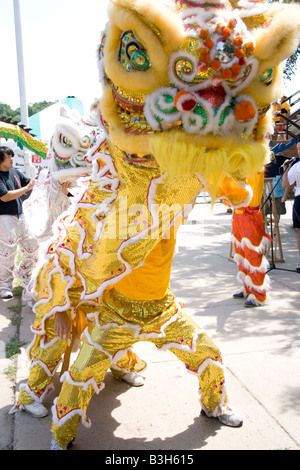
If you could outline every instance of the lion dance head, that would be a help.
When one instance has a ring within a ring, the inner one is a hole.
[[[101,117],[112,143],[129,154],[153,155],[162,171],[178,176],[198,174],[205,185],[215,186],[225,174],[241,182],[256,170],[261,172],[269,157],[269,136],[272,131],[272,117],[271,104],[281,96],[282,70],[281,62],[297,48],[299,41],[300,11],[295,5],[265,4],[259,1],[240,1],[212,0],[208,2],[175,0],[111,0],[109,7],[109,22],[99,47],[99,61],[104,90],[100,106]]]

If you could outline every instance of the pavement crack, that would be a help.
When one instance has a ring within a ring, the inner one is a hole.
[[[254,401],[256,401],[259,405],[268,415],[285,434],[294,442],[296,446],[300,449],[300,444],[291,434],[278,420],[258,398],[251,391],[238,377],[228,366],[227,369],[232,375],[236,380],[245,390],[251,397]]]

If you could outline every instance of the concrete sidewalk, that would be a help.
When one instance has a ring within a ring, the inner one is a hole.
[[[300,450],[300,275],[294,271],[299,259],[296,231],[291,227],[292,201],[287,201],[287,215],[282,217],[280,227],[285,263],[278,264],[269,274],[272,286],[270,303],[262,307],[246,309],[241,300],[234,300],[231,295],[240,287],[236,280],[237,266],[228,260],[231,218],[223,204],[216,204],[212,212],[206,204],[197,204],[190,215],[188,223],[179,230],[178,249],[172,271],[172,291],[185,302],[185,310],[214,339],[226,358],[231,402],[244,417],[244,426],[236,429],[223,426],[216,420],[200,415],[198,382],[170,352],[160,352],[151,344],[141,343],[136,346],[137,353],[147,361],[146,382],[143,387],[135,388],[114,379],[109,371],[105,379],[105,389],[91,400],[88,413],[93,425],[89,430],[80,425],[77,438],[73,450],[218,450]],[[24,413],[7,414],[14,400],[12,385],[5,372],[11,361],[4,358],[0,355],[0,424],[1,428],[0,449],[45,450],[49,448],[50,438],[51,415],[41,420],[32,418]],[[17,300],[0,301],[0,345],[7,342],[16,332],[10,321],[12,313],[6,308]],[[27,344],[33,339],[29,327],[34,318],[29,307],[23,307],[20,339]],[[19,355],[16,382],[17,390],[28,374],[24,357]],[[59,377],[55,377],[55,391],[48,396],[45,404],[49,409],[60,388]]]

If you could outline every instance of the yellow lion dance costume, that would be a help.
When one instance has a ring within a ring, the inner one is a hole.
[[[251,191],[245,184],[246,178],[262,171],[269,158],[269,142],[266,134],[271,133],[272,115],[271,105],[281,94],[282,71],[281,62],[298,47],[300,32],[300,9],[294,5],[264,4],[257,1],[243,2],[216,0],[204,3],[198,0],[110,0],[109,21],[99,47],[99,65],[104,87],[103,96],[94,110],[105,134],[91,150],[94,168],[85,190],[72,209],[57,223],[57,235],[48,246],[47,259],[36,280],[37,302],[35,306],[36,319],[32,328],[35,335],[30,351],[32,362],[29,382],[19,395],[19,405],[32,402],[44,393],[43,385],[54,372],[67,340],[58,338],[54,330],[55,319],[64,314],[82,332],[83,343],[75,363],[64,375],[62,389],[53,406],[53,448],[65,449],[76,436],[79,421],[91,426],[86,411],[92,395],[102,389],[104,376],[111,364],[130,371],[130,347],[139,341],[151,341],[159,348],[171,350],[199,380],[202,411],[228,425],[239,426],[243,420],[228,404],[225,369],[220,351],[203,330],[185,314],[168,287],[177,231],[185,209],[204,188],[214,197],[226,198],[234,208],[244,206],[251,200]]]

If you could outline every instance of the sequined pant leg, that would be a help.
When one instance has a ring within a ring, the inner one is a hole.
[[[86,414],[87,407],[94,393],[99,393],[104,386],[102,382],[111,363],[108,356],[90,344],[84,343],[76,360],[70,370],[64,374],[64,382],[59,396],[54,402],[52,409],[53,420],[52,425],[52,432],[56,442],[60,445],[62,449],[66,449],[68,444],[76,438],[78,426],[81,418],[83,424],[88,428],[92,424]]]
[[[237,277],[243,284],[246,296],[253,295],[257,301],[262,304],[267,300],[268,281],[268,277],[266,274],[266,267],[264,267],[264,263],[265,257],[262,253],[258,253],[250,248],[246,246],[243,249],[239,246],[235,245],[235,251],[239,272]],[[253,264],[255,260],[256,265]]]
[[[165,337],[152,340],[158,348],[168,349],[183,362],[187,370],[198,377],[201,396],[200,400],[202,409],[204,409],[207,415],[216,417],[222,413],[227,401],[227,382],[225,376],[225,368],[221,352],[204,330],[200,329],[198,325],[187,315],[182,311],[179,318],[168,326],[165,331]]]
[[[18,243],[18,234],[15,226],[17,221],[17,217],[6,215],[0,215],[0,289],[3,288],[11,289],[12,287],[14,277],[13,274],[15,259],[17,253]]]
[[[29,284],[33,271],[37,265],[38,257],[39,242],[31,235],[25,221],[23,213],[18,219],[19,223],[19,244],[21,248],[21,260],[18,267],[16,269],[16,275],[20,277],[22,280],[23,287],[25,287]]]
[[[24,215],[20,215],[19,218],[15,216],[1,215],[0,218],[0,288],[7,288],[11,289],[13,284],[14,274],[22,279],[24,288],[29,283],[33,270],[36,265],[38,256],[38,241],[31,236],[25,223]],[[18,250],[18,246],[20,246],[22,256],[18,267],[15,264],[15,258]]]
[[[86,335],[85,343],[82,348],[78,357],[71,369],[65,375],[63,386],[60,394],[53,407],[53,419],[52,430],[56,442],[64,449],[70,441],[76,438],[78,424],[81,419],[84,425],[91,426],[86,411],[90,400],[94,393],[98,393],[102,387],[102,382],[111,363],[116,361],[118,356],[123,354],[134,343],[140,341],[152,341],[158,348],[168,349],[176,355],[185,365],[187,369],[198,377],[201,391],[201,407],[211,416],[216,416],[222,413],[227,397],[224,369],[221,353],[205,332],[185,314],[182,312],[171,317],[166,328],[160,326],[157,329],[154,321],[150,326],[161,331],[156,336],[142,328],[137,336],[130,324],[126,324],[121,327],[110,327],[100,328],[96,325],[90,334]],[[161,325],[161,317],[156,322]]]
[[[38,340],[34,346],[30,349],[31,357],[30,373],[26,384],[20,387],[20,391],[17,404],[18,406],[30,404],[35,401],[41,403],[43,400],[51,385],[56,371],[67,348],[68,344],[66,339],[61,340],[54,332],[54,326],[56,317],[46,320],[46,335]]]
[[[35,401],[42,402],[53,380],[56,371],[68,346],[67,340],[58,337],[54,330],[56,319],[56,308],[60,301],[60,296],[59,289],[53,289],[55,287],[63,284],[58,272],[53,277],[51,286],[56,295],[50,296],[47,302],[35,305],[35,310],[36,318],[31,328],[35,335],[34,339],[28,350],[29,355],[31,360],[29,377],[26,385],[20,387],[20,392],[18,397],[17,406],[30,404]],[[42,300],[45,293],[44,284],[44,280],[47,279],[52,268],[51,264],[45,264],[39,274],[37,283],[38,301]],[[70,304],[77,305],[79,301],[81,293],[81,283],[76,281],[69,291],[69,298]],[[68,314],[71,319],[71,313],[67,305],[64,311]],[[47,318],[45,320],[44,309],[49,309]],[[49,312],[53,311],[52,316]],[[75,334],[74,328],[72,334]]]
[[[232,227],[232,231],[234,239],[235,255],[235,260],[238,265],[239,272],[237,277],[243,284],[246,296],[254,296],[255,300],[262,304],[267,298],[267,292],[269,289],[269,278],[266,273],[268,268],[268,263],[264,254],[267,240],[263,231],[263,219],[260,211],[248,216],[245,214],[235,214],[233,220]]]

